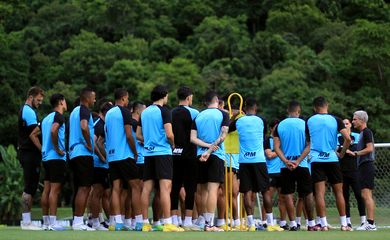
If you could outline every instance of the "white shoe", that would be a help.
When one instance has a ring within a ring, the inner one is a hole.
[[[64,231],[68,230],[68,229],[60,225],[56,224],[52,225],[51,224],[48,228],[48,230],[53,231]]]
[[[72,228],[73,230],[78,231],[95,231],[95,229],[88,226],[84,224],[76,224],[78,225],[73,225]]]
[[[23,224],[22,222],[21,227],[21,229],[24,230],[41,231],[43,230],[42,228],[35,225],[31,223],[27,224]]]
[[[358,231],[376,231],[377,229],[375,224],[370,224],[367,222],[366,222],[360,226],[355,229]]]
[[[46,230],[44,231],[49,230],[50,230],[49,227],[51,226],[47,225],[43,224],[45,225],[42,225],[42,230]]]
[[[98,231],[108,231],[107,227],[106,229],[102,224],[97,225],[99,226],[92,226],[92,228]]]

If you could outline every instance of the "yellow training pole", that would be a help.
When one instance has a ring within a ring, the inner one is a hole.
[[[230,153],[230,171],[229,175],[230,185],[230,191],[229,195],[230,199],[230,229],[232,232],[233,228],[233,211],[234,213],[233,206],[233,180],[232,163],[232,156]]]
[[[227,199],[228,191],[228,168],[226,163],[225,166],[225,220],[227,225],[228,223],[228,197]]]

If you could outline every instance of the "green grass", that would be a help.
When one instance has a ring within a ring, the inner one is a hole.
[[[79,239],[86,240],[90,239],[97,240],[102,239],[107,240],[130,239],[155,240],[191,240],[195,239],[210,240],[244,240],[248,239],[275,240],[292,240],[296,239],[303,240],[330,240],[328,239],[336,240],[340,239],[357,240],[368,239],[372,240],[379,239],[389,239],[390,235],[390,229],[381,229],[375,232],[341,232],[338,230],[334,230],[327,232],[308,232],[304,231],[296,232],[234,232],[212,233],[199,232],[199,233],[190,232],[180,233],[172,233],[154,232],[150,233],[134,232],[82,232],[66,231],[62,232],[32,231],[23,231],[19,228],[15,227],[2,227],[0,230],[0,240],[28,240],[32,239],[47,240],[60,240],[64,239],[68,240]]]

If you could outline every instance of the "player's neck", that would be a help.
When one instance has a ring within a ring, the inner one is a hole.
[[[208,105],[208,108],[218,108],[218,102],[214,102],[216,103],[212,103]]]
[[[26,98],[25,104],[31,106],[29,107],[33,108],[32,103],[32,101],[29,97],[27,100]]]
[[[89,106],[88,102],[84,101],[80,101],[80,107],[82,105],[88,108],[89,108]]]
[[[162,107],[164,104],[164,99],[159,99],[161,100],[158,100],[152,103],[155,105],[158,105]]]
[[[181,100],[180,102],[179,100],[179,105],[182,106],[189,106],[189,102],[186,100]]]
[[[61,114],[65,113],[64,112],[64,109],[60,107],[56,107],[53,109],[56,113],[57,112]]]
[[[121,101],[117,101],[116,100],[115,105],[123,107],[125,107],[125,103]]]
[[[132,113],[132,118],[138,121],[139,121],[140,116],[139,118],[139,114],[136,113]]]
[[[360,128],[360,132],[364,130],[366,127],[367,129],[367,124],[363,124]]]

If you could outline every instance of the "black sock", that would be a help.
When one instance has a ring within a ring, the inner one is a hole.
[[[367,222],[372,225],[374,224],[374,220],[367,219]]]

